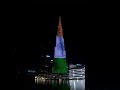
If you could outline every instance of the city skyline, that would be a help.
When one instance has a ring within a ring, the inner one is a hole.
[[[96,85],[101,86],[102,81],[106,87],[107,80],[108,81],[113,80],[114,83],[116,78],[115,79],[110,77],[116,76],[114,77],[119,76],[119,74],[111,74],[111,68],[115,69],[116,73],[119,71],[118,64],[117,54],[116,54],[118,49],[119,37],[116,27],[111,20],[108,16],[110,15],[106,15],[102,13],[97,14],[93,14],[87,13],[87,10],[82,11],[81,9],[74,12],[75,9],[70,8],[68,13],[66,8],[65,10],[66,12],[67,13],[63,13],[59,12],[59,15],[51,14],[46,12],[46,14],[38,10],[37,12],[37,10],[33,12],[34,15],[24,15],[18,14],[20,15],[15,17],[11,16],[14,18],[6,17],[7,21],[3,20],[7,23],[5,26],[9,28],[8,31],[4,30],[5,32],[5,36],[6,36],[4,41],[7,46],[8,44],[8,53],[7,53],[10,57],[11,60],[8,59],[9,62],[14,63],[14,61],[19,68],[19,66],[23,69],[20,71],[23,71],[25,66],[30,65],[41,64],[40,57],[43,54],[50,54],[54,56],[54,52],[55,40],[57,28],[58,16],[61,14],[64,33],[65,44],[66,50],[69,53],[66,53],[67,60],[71,63],[85,63],[87,69],[90,69],[85,71],[87,71],[86,78],[91,77],[93,84],[90,83],[93,87],[98,86]],[[9,65],[8,69],[11,71],[11,66],[15,66],[10,64],[5,60]],[[107,86],[113,85],[111,84],[113,83],[109,82]],[[15,69],[18,71],[18,68]]]
[[[20,57],[21,58],[16,57],[18,58],[18,62],[25,63],[25,64],[30,63],[40,63],[40,56],[43,54],[50,54],[53,59],[54,53],[55,39],[57,32],[58,16],[50,16],[46,17],[46,16],[43,18],[41,18],[37,20],[32,20],[37,22],[33,23],[32,22],[31,32],[30,30],[22,31],[21,29],[20,37],[18,34],[17,38],[18,37],[17,43],[18,42],[15,48],[17,52]],[[84,64],[86,59],[88,58],[88,52],[90,48],[88,44],[89,44],[88,32],[83,30],[85,30],[85,28],[84,27],[86,22],[85,19],[73,17],[69,17],[61,16],[62,18],[62,24],[64,33],[65,45],[66,51],[69,53],[66,53],[67,61],[70,63],[82,63]],[[80,27],[79,29],[78,31],[78,27]],[[76,22],[76,23],[73,22],[77,21]],[[77,22],[80,21],[80,23]],[[15,39],[14,37],[13,41]],[[84,22],[83,24],[81,23]],[[15,43],[14,41],[13,43]]]

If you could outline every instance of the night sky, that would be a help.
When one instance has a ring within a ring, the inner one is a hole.
[[[22,33],[20,41],[21,42],[19,47],[23,49],[23,47],[25,51],[32,54],[33,53],[40,52],[40,46],[43,44],[47,50],[46,52],[49,54],[53,55],[54,48],[55,44],[56,34],[57,32],[58,16],[43,16],[45,17],[35,18],[32,21],[32,25],[31,30],[27,30],[23,32]],[[65,42],[65,46],[67,51],[67,55],[68,61],[75,63],[79,63],[81,62],[85,63],[85,61],[87,54],[88,50],[87,49],[89,48],[88,45],[87,46],[89,40],[88,35],[88,30],[86,30],[87,26],[86,28],[87,21],[87,17],[85,18],[67,16],[62,16],[62,21],[64,36]],[[36,56],[39,57],[39,54]],[[81,23],[78,23],[79,22]]]
[[[8,37],[9,51],[9,55],[11,55],[17,59],[16,63],[18,64],[22,64],[26,65],[31,64],[29,65],[34,65],[41,62],[40,59],[41,55],[45,53],[45,54],[49,54],[53,57],[50,59],[53,59],[54,51],[55,44],[57,31],[58,19],[59,14],[57,15],[46,15],[48,14],[41,15],[40,13],[36,13],[32,16],[34,17],[24,16],[22,16],[22,17],[15,20],[13,30],[8,33],[8,34],[10,37],[9,39]],[[87,25],[88,19],[86,14],[76,15],[61,15],[60,13],[60,15],[62,19],[63,35],[64,33],[65,46],[67,55],[67,59],[68,63],[74,63],[72,64],[79,63],[85,63],[86,59],[88,59],[90,51],[91,46],[90,44],[92,40],[88,37],[90,36],[89,34],[90,30],[89,30]],[[18,22],[19,20],[23,22]],[[18,30],[15,30],[16,29]]]
[[[89,18],[88,15],[87,11],[81,11],[80,9],[80,12],[76,11],[77,12],[72,11],[67,13],[60,13],[62,12],[56,13],[49,13],[37,12],[37,10],[33,12],[31,13],[33,14],[23,14],[15,15],[16,19],[8,18],[11,19],[7,22],[13,24],[11,25],[10,26],[11,30],[7,32],[8,38],[7,39],[9,47],[9,55],[10,55],[14,58],[15,58],[16,63],[21,66],[24,65],[24,66],[29,65],[35,65],[39,63],[41,63],[40,58],[40,57],[43,53],[50,54],[51,54],[53,59],[55,42],[56,37],[58,21],[58,16],[60,15],[62,19],[63,33],[64,33],[65,45],[67,56],[67,61],[70,63],[86,63],[92,63],[92,60],[97,63],[101,63],[106,59],[108,54],[105,53],[111,50],[107,47],[110,45],[109,43],[111,40],[108,33],[103,26],[105,26],[105,22],[101,23],[97,21],[103,20],[102,19],[102,17],[96,18],[98,17],[94,15]],[[40,46],[44,46],[44,49]],[[13,22],[10,21],[13,20]]]
[[[78,4],[88,4],[88,0],[79,0],[79,2],[77,1],[68,1],[70,2],[66,1],[62,2],[64,1],[42,1],[36,0],[32,0],[32,4],[59,4],[57,5],[62,4],[74,4],[72,3],[76,4],[80,3]]]

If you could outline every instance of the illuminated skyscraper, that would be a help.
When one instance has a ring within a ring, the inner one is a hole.
[[[53,73],[64,74],[68,73],[68,66],[66,60],[66,52],[64,43],[63,32],[61,22],[61,17],[59,17],[59,21],[57,34],[56,39],[56,45],[54,49],[54,62],[52,70]]]

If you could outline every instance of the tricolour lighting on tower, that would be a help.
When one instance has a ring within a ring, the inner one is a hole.
[[[66,61],[66,54],[64,42],[63,33],[61,21],[61,17],[59,17],[58,32],[57,30],[56,41],[56,45],[54,49],[54,62],[53,71],[52,69],[53,73],[67,73],[68,71],[68,69]]]

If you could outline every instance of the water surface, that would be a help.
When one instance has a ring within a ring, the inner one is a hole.
[[[54,90],[85,90],[85,79],[83,80],[40,80],[36,81],[37,83],[35,85],[36,90],[41,90],[42,87],[42,90],[47,90],[45,89]]]

